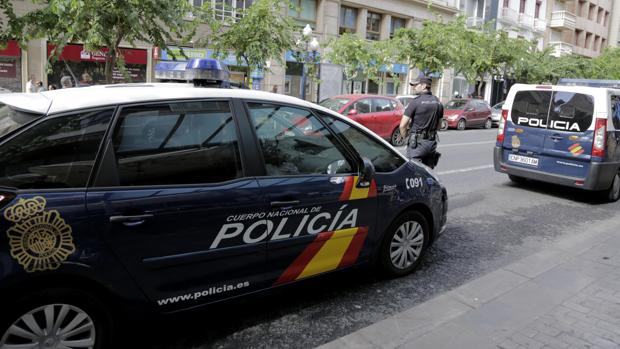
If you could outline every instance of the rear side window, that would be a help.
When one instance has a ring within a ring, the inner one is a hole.
[[[545,128],[549,111],[550,104],[552,93],[551,91],[520,91],[516,93],[513,103],[511,114],[511,120],[515,125]]]
[[[114,146],[121,186],[198,184],[215,183],[236,179],[242,176],[242,169],[235,125],[228,101],[200,101],[131,107],[123,109],[113,137]]]
[[[86,187],[88,178],[92,169],[96,155],[113,113],[113,109],[102,110],[61,116],[52,118],[39,123],[10,139],[0,147],[0,186],[8,186],[23,189],[56,188],[81,188]]]
[[[615,130],[620,130],[620,96],[615,95],[611,95],[611,110],[613,123]]]
[[[347,140],[360,155],[371,160],[377,172],[391,172],[403,165],[406,162],[392,150],[366,134],[352,126],[329,115],[323,113],[319,113],[322,119],[337,133]]]
[[[556,130],[579,132],[586,131],[590,126],[592,122],[594,109],[594,100],[592,96],[579,93],[557,91],[553,93],[552,105],[550,109],[549,123],[548,128]]]

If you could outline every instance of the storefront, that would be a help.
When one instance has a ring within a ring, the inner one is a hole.
[[[184,57],[179,47],[171,46],[167,49],[155,50],[156,54],[155,58],[159,63],[166,62],[185,62],[191,59],[212,58],[214,57],[212,50],[202,48],[192,48],[184,47],[183,49]],[[230,54],[220,61],[227,65],[230,72],[230,81],[234,83],[241,84],[252,88],[258,90],[262,89],[262,82],[264,77],[264,73],[257,70],[251,73],[252,85],[248,86],[249,82],[245,77],[247,69],[246,68],[246,63],[238,61],[234,55]],[[166,79],[157,79],[161,81]]]
[[[60,88],[61,84],[60,81],[63,76],[70,76],[72,81],[72,86],[83,86],[101,84],[106,84],[105,71],[105,55],[107,47],[98,52],[91,52],[84,50],[83,45],[70,44],[65,46],[58,60],[52,63],[52,72],[48,76],[48,84],[53,84]],[[125,74],[116,67],[113,68],[113,77],[114,83],[139,82],[146,82],[148,59],[148,51],[145,49],[121,48],[120,51],[125,63]],[[51,56],[54,46],[48,43],[47,50],[48,56]]]
[[[21,54],[21,50],[16,41],[12,40],[8,42],[6,49],[0,50],[0,93],[5,92],[22,92],[22,73]]]
[[[293,51],[287,51],[285,56],[286,60],[286,65],[284,87],[283,92],[284,94],[300,98],[302,94],[302,82],[304,63],[298,61]],[[312,83],[312,79],[307,75],[305,90],[307,100],[314,101],[316,100],[315,84]],[[321,61],[317,52],[314,61]],[[317,64],[317,69],[320,68],[320,64]],[[319,72],[315,69],[318,74]]]
[[[347,81],[343,84],[343,94],[369,94],[393,96],[403,94],[406,86],[406,80],[409,69],[408,65],[400,64],[394,64],[390,69],[384,67],[380,69],[381,79],[377,81],[369,78],[360,72],[354,79]]]

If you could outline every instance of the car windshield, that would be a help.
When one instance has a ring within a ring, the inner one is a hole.
[[[23,112],[15,109],[11,106],[0,103],[0,137],[2,137],[26,124],[42,116],[39,114]]]
[[[348,103],[349,99],[341,98],[330,98],[321,102],[320,105],[334,111],[338,112],[344,105]]]
[[[451,100],[446,104],[445,109],[452,110],[464,109],[464,107],[467,102],[466,100]]]

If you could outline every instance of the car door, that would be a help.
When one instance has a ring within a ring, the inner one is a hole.
[[[114,112],[114,108],[109,108],[75,112],[48,117],[7,139],[0,146],[0,185],[2,189],[2,204],[10,198],[14,201],[2,209],[4,219],[0,220],[0,243],[10,247],[10,254],[3,264],[3,271],[14,269],[8,261],[13,258],[16,270],[22,270],[27,273],[36,273],[58,270],[62,272],[80,272],[97,267],[101,262],[102,248],[100,238],[91,232],[92,221],[85,211],[86,188],[101,144]],[[123,279],[123,275],[116,275],[115,280]],[[14,112],[11,117],[18,117],[20,112]],[[110,263],[108,269],[117,271]],[[105,279],[104,275],[96,276]]]
[[[88,190],[87,203],[91,224],[100,234],[152,302],[164,311],[188,307],[230,297],[263,287],[266,252],[266,240],[256,233],[264,226],[265,202],[256,179],[248,175],[243,143],[238,131],[244,129],[234,114],[229,100],[216,100],[180,101],[124,106],[119,113],[93,188]]]
[[[589,172],[594,136],[594,130],[589,130],[594,118],[594,96],[581,93],[558,91],[553,91],[547,126],[547,135],[544,141],[544,155],[541,160],[540,168],[546,171],[571,177],[585,178]]]
[[[530,168],[539,168],[539,158],[542,154],[547,132],[546,128],[551,100],[552,91],[548,90],[524,90],[517,91],[512,102],[511,108],[505,129],[505,137],[502,145],[504,149],[511,150],[503,152],[504,156],[503,161],[515,166]]]
[[[376,185],[374,181],[362,182],[357,174],[358,163],[329,130],[310,110],[293,106],[249,101],[247,105],[248,116],[256,131],[257,142],[265,168],[265,173],[257,179],[271,208],[267,216],[269,230],[267,260],[270,278],[276,286],[352,265],[356,262],[369,230],[374,226],[376,203]],[[307,127],[303,131],[298,128],[299,120],[303,120]]]
[[[374,114],[374,121],[376,125],[377,132],[376,133],[382,137],[386,138],[391,136],[393,128],[395,116],[395,111],[392,105],[390,100],[385,98],[372,98],[372,106]]]

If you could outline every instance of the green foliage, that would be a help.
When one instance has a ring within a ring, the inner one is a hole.
[[[281,1],[275,0],[259,0],[242,12],[243,17],[236,22],[227,23],[229,27],[225,28],[217,25],[212,26],[212,36],[200,39],[199,44],[211,47],[217,56],[226,56],[231,51],[238,60],[246,63],[248,76],[250,72],[256,69],[266,69],[265,63],[270,60],[274,60],[284,65],[284,52],[295,47],[294,33],[298,30],[296,23],[292,18],[285,15],[283,11],[288,8],[294,8],[288,0]]]
[[[46,38],[48,42],[57,46],[56,55],[67,43],[78,42],[84,43],[86,50],[97,51],[107,46],[106,61],[106,81],[112,83],[112,70],[115,65],[123,65],[119,49],[121,42],[126,41],[133,45],[140,40],[166,49],[168,42],[181,41],[183,37],[193,37],[194,24],[185,20],[189,12],[200,10],[193,7],[185,0],[118,0],[114,1],[104,0],[37,0],[43,7],[18,18],[25,31],[17,38],[21,41],[38,38]]]
[[[5,46],[9,40],[13,39],[18,38],[22,35],[23,29],[22,23],[17,17],[14,12],[11,0],[0,0],[0,46]]]
[[[620,48],[607,48],[600,56],[594,59],[592,63],[592,67],[591,71],[589,75],[593,78],[597,79],[601,79],[620,80]]]

